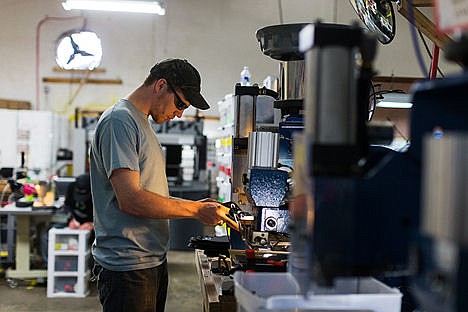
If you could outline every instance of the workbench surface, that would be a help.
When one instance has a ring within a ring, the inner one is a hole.
[[[203,312],[237,312],[237,305],[235,297],[232,295],[228,295],[222,294],[222,284],[233,280],[230,276],[225,276],[218,274],[211,273],[211,261],[216,261],[218,260],[205,255],[203,250],[195,249],[195,261],[203,298]]]

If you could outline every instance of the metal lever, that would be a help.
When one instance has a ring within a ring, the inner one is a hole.
[[[229,211],[228,217],[235,221],[239,228],[239,231],[242,235],[244,240],[249,244],[249,239],[251,235],[252,225],[255,217],[248,212],[241,210],[236,203],[232,202],[226,202],[221,204],[231,209]]]

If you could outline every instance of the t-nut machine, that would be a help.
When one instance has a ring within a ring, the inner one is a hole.
[[[232,158],[232,200],[237,206],[242,215],[236,215],[240,227],[243,240],[252,248],[285,251],[289,249],[289,210],[287,201],[292,182],[293,158],[292,153],[293,133],[303,131],[303,119],[302,114],[303,104],[304,60],[298,48],[298,33],[305,24],[285,24],[265,27],[257,31],[256,35],[263,53],[280,61],[280,84],[278,92],[255,86],[235,86],[235,114]]]

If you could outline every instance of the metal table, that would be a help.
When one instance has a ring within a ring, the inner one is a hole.
[[[16,268],[14,269],[9,268],[6,272],[6,277],[22,279],[47,277],[47,270],[32,270],[30,267],[30,222],[31,217],[43,216],[50,217],[56,214],[56,209],[46,209],[39,207],[17,208],[13,203],[0,209],[0,215],[7,215],[7,234],[8,254],[9,258],[13,253],[12,247],[13,245],[14,217],[16,217],[16,246],[15,250],[16,260]]]

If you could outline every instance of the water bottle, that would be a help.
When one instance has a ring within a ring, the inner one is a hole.
[[[240,74],[240,82],[241,86],[250,86],[251,84],[251,75],[248,66],[244,66],[244,67]]]

